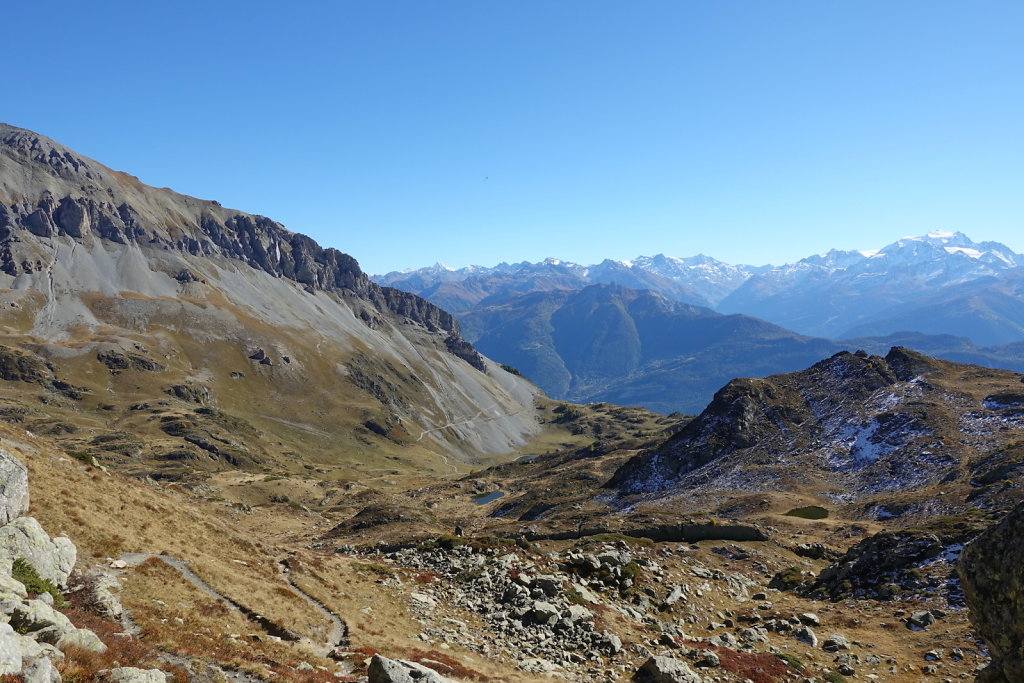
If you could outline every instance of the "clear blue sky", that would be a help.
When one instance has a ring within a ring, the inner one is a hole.
[[[265,215],[355,256],[370,273],[441,262],[455,266],[558,257],[584,263],[660,252],[682,256],[703,252],[731,262],[782,263],[831,247],[870,248],[933,229],[957,229],[1024,249],[1024,2],[640,1],[356,0],[332,2],[149,2],[10,0],[4,3],[4,83],[0,120],[35,130],[144,181]]]

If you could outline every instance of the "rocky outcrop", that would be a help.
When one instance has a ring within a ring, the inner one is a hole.
[[[837,561],[822,571],[811,586],[811,593],[835,600],[857,597],[868,597],[887,600],[897,598],[904,590],[920,590],[928,585],[928,578],[916,568],[923,563],[942,554],[946,547],[937,536],[929,533],[906,531],[878,533],[854,545]]]
[[[4,449],[0,448],[0,524],[6,525],[18,517],[27,513],[29,506],[29,493],[27,471],[23,464]]]
[[[1024,505],[1017,507],[999,523],[982,533],[964,549],[958,567],[958,571],[970,611],[970,620],[991,650],[992,662],[977,678],[980,683],[1011,683],[1024,680],[1024,542]]]
[[[75,546],[68,538],[59,536],[51,539],[36,519],[29,517],[21,517],[0,528],[0,571],[9,571],[15,559],[22,558],[32,565],[41,577],[51,581],[58,586],[64,586],[75,564],[77,552]]]

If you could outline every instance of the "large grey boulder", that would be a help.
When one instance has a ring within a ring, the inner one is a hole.
[[[77,551],[73,543],[66,537],[50,538],[36,519],[29,517],[21,517],[0,528],[0,573],[9,574],[14,560],[21,557],[35,568],[39,575],[59,586],[65,586],[77,558]]]
[[[371,660],[368,670],[368,683],[455,683],[455,682],[422,665],[402,660],[392,660],[377,654]]]
[[[0,447],[0,525],[8,524],[15,519],[27,513],[29,506],[29,494],[27,470],[24,465],[6,450]]]
[[[632,679],[640,683],[703,683],[703,678],[692,670],[686,663],[671,657],[657,656],[652,656],[640,667]]]
[[[38,639],[42,641],[47,638],[55,638],[51,643],[62,650],[71,646],[100,653],[107,652],[107,647],[92,630],[81,628],[73,628],[69,630],[61,630],[57,627],[52,627],[39,632]],[[44,642],[51,642],[49,639]]]

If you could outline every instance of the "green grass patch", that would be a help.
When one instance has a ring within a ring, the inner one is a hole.
[[[782,660],[787,666],[795,671],[800,672],[805,670],[806,666],[802,660],[795,655],[788,653],[774,653],[774,656]]]

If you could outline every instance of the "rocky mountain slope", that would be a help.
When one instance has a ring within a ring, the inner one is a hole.
[[[1024,388],[1020,374],[938,361],[896,346],[884,357],[842,352],[803,371],[759,379],[737,379],[722,388],[702,414],[660,446],[625,463],[607,485],[625,496],[652,493],[702,497],[705,502],[727,491],[759,492],[787,490],[814,491],[832,502],[859,506],[864,514],[880,519],[907,514],[939,514],[973,508],[1004,508],[1019,497],[1020,436],[1024,427]]]
[[[450,471],[453,464],[516,449],[538,431],[534,413],[535,387],[484,359],[461,336],[458,323],[449,314],[419,297],[370,282],[353,258],[288,231],[270,219],[145,185],[30,131],[0,125],[0,364],[6,389],[5,416],[34,429],[63,434],[70,449],[122,459],[125,466],[175,477],[197,469],[278,464],[356,467],[364,477],[424,468]]]

